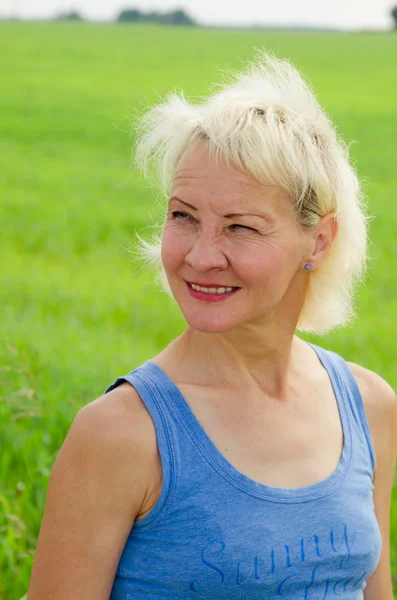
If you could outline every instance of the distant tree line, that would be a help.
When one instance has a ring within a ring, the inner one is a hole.
[[[55,18],[55,20],[65,20],[80,21],[84,19],[82,17],[78,12],[74,11],[69,11],[71,12],[62,13],[58,14]]]
[[[138,9],[123,9],[116,20],[120,22],[146,22],[179,25],[198,25],[184,10],[173,10],[175,11],[161,13],[157,12],[143,12]]]
[[[397,4],[395,7],[391,9],[391,15],[394,21],[394,26],[397,31]]]
[[[155,12],[143,12],[137,9],[125,9],[121,11],[116,20],[120,22],[143,22],[177,25],[198,25],[183,9],[163,13]],[[61,13],[56,16],[54,20],[69,21],[80,21],[84,19],[78,12],[74,11]]]
[[[143,22],[178,25],[198,25],[183,9],[161,13],[157,12],[144,12],[137,9],[125,9],[120,12],[116,20],[120,22]],[[62,13],[56,16],[54,20],[82,21],[83,17],[76,11],[69,11],[71,12]],[[394,27],[397,32],[397,5],[390,10],[390,14],[394,21]]]

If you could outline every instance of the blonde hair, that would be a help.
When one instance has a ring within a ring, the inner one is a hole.
[[[197,142],[206,141],[212,153],[249,172],[261,183],[279,185],[289,193],[299,223],[305,228],[315,228],[322,216],[333,213],[338,220],[338,232],[333,244],[320,268],[310,273],[309,286],[297,326],[299,330],[323,334],[332,328],[345,324],[353,315],[353,291],[366,270],[367,222],[358,178],[351,164],[346,144],[342,141],[312,92],[299,73],[287,60],[278,59],[262,51],[245,72],[230,75],[227,81],[214,93],[197,104],[189,104],[182,94],[170,93],[163,103],[151,109],[138,120],[137,133],[136,162],[146,176],[152,176],[164,194],[168,195],[179,162]],[[153,243],[143,243],[143,253],[150,262],[161,265],[159,236],[155,236]]]

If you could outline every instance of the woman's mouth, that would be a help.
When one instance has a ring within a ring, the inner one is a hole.
[[[195,298],[202,301],[209,302],[218,302],[226,299],[237,292],[241,288],[230,286],[224,286],[213,284],[210,286],[206,286],[194,283],[186,282],[188,289],[190,295]]]

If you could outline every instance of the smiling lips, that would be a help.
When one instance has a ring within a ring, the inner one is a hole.
[[[190,295],[196,299],[208,302],[218,302],[226,299],[238,291],[241,288],[228,286],[229,287],[212,284],[211,283],[211,287],[206,286],[194,283],[186,282],[188,289]]]

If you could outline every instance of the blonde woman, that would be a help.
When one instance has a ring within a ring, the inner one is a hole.
[[[394,392],[380,376],[297,337],[296,330],[323,333],[351,318],[353,288],[363,275],[366,257],[366,222],[358,181],[345,147],[307,85],[289,63],[262,54],[243,74],[236,76],[201,104],[191,105],[175,94],[143,116],[138,133],[137,159],[144,172],[157,176],[168,205],[160,239],[145,247],[149,258],[159,263],[163,281],[188,323],[185,331],[159,354],[114,382],[102,396],[79,411],[54,465],[30,585],[28,600],[249,599],[325,600],[336,597],[346,600],[393,600],[389,547],[389,515],[397,446],[397,404]]]

